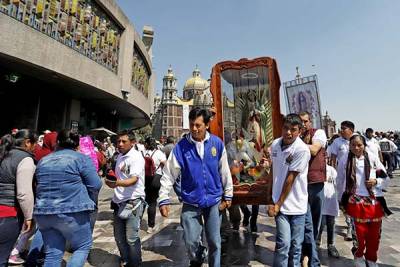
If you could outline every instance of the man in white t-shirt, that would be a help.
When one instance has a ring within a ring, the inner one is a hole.
[[[300,117],[296,114],[289,114],[284,119],[284,123],[282,129],[282,137],[273,141],[271,148],[271,153],[273,172],[271,202],[272,204],[268,206],[268,216],[275,216],[276,226],[276,242],[273,267],[300,266],[301,251],[304,238],[305,218],[308,204],[307,181],[308,166],[311,155],[308,147],[299,137],[302,124]]]
[[[393,156],[397,149],[397,147],[394,142],[389,139],[388,140],[388,135],[385,133],[382,134],[382,139],[378,141],[382,152],[383,158],[383,162],[387,170],[388,175],[390,178],[394,177],[392,173],[394,169],[394,162]]]
[[[367,151],[373,154],[379,159],[383,162],[383,159],[379,142],[373,135],[373,129],[369,128],[368,128],[365,133],[365,138],[367,145]]]
[[[349,141],[354,132],[355,125],[350,121],[342,121],[340,131],[341,137],[335,139],[333,143],[328,147],[328,154],[331,160],[333,167],[336,168],[337,174],[337,192],[338,200],[340,201],[346,185],[346,165],[348,157],[349,151]],[[352,233],[351,218],[348,216],[346,216],[347,232],[345,240],[350,241],[352,240]]]
[[[114,235],[121,257],[121,266],[140,266],[142,261],[141,256],[141,245],[139,233],[140,222],[143,214],[145,193],[144,188],[144,160],[142,155],[134,147],[136,140],[134,135],[126,130],[118,134],[117,147],[120,153],[117,159],[115,170],[116,180],[111,180],[109,172],[105,183],[110,187],[114,189],[114,195],[112,199],[111,206],[114,210]]]
[[[154,175],[148,175],[145,167],[145,189],[146,197],[145,199],[148,205],[147,211],[148,217],[148,226],[147,233],[151,233],[154,231],[156,214],[157,206],[157,199],[159,196],[160,185],[160,180],[163,174],[163,167],[165,164],[167,159],[165,155],[162,151],[157,148],[157,144],[155,138],[151,136],[147,136],[145,140],[145,150],[141,152],[142,156],[147,159],[151,158],[154,164]],[[145,166],[148,164],[145,159]]]

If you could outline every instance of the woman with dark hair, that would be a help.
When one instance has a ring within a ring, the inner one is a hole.
[[[164,165],[166,161],[166,156],[161,150],[157,149],[157,144],[155,138],[150,136],[145,139],[145,151],[141,152],[145,160],[145,184],[146,202],[148,203],[148,207],[147,211],[148,215],[148,228],[147,232],[152,233],[155,225],[156,209],[159,192],[161,186],[160,184],[160,180],[163,174],[162,170]]]
[[[23,129],[17,132],[14,139],[11,135],[3,136],[0,141],[0,238],[0,266],[7,266],[9,257],[15,243],[22,228],[22,233],[29,232],[32,227],[32,216],[34,201],[32,182],[35,169],[34,157],[32,153],[35,147],[37,141],[37,137],[31,130]]]
[[[67,241],[71,244],[73,252],[67,266],[84,266],[87,257],[92,244],[92,238],[90,224],[90,212],[95,209],[95,201],[102,184],[98,176],[94,166],[89,157],[77,151],[79,144],[79,135],[68,130],[62,130],[58,133],[57,140],[58,147],[57,151],[43,158],[39,163],[36,170],[37,189],[36,190],[36,203],[34,209],[34,213],[39,229],[42,234],[46,250],[46,256],[44,266],[60,266],[65,249],[65,245]]]
[[[358,246],[354,254],[356,267],[365,267],[367,261],[369,267],[374,267],[378,266],[376,262],[379,245],[382,219],[385,213],[390,214],[383,197],[382,189],[386,187],[389,180],[384,167],[378,158],[373,154],[366,151],[366,143],[364,137],[360,135],[353,135],[350,139],[350,150],[346,166],[346,189],[342,199],[342,203],[345,208],[348,215],[353,218]]]

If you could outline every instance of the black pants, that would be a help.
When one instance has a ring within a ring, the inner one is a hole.
[[[394,168],[393,167],[393,157],[392,153],[388,152],[384,152],[382,153],[383,159],[383,163],[387,169],[388,175],[391,176]]]
[[[327,244],[330,245],[334,245],[335,229],[335,216],[325,215],[322,216],[321,224],[318,235],[317,239],[320,244],[322,235],[325,225],[327,226]]]
[[[240,205],[240,208],[243,213],[243,226],[246,227],[249,223],[249,218],[250,220],[250,227],[256,229],[257,227],[257,219],[259,211],[259,206],[257,205],[252,205],[252,209],[251,213],[250,211],[247,206],[248,205]]]
[[[155,224],[155,220],[157,207],[157,200],[159,195],[160,185],[160,180],[161,176],[157,174],[153,177],[146,176],[145,181],[145,191],[146,197],[145,199],[148,205],[147,211],[148,217],[148,227],[154,228]]]
[[[21,230],[21,225],[17,217],[8,217],[4,218],[0,218],[0,267],[3,267],[8,266],[8,260],[12,250],[18,238],[19,234]]]

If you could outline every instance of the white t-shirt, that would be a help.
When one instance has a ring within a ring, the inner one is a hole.
[[[145,198],[144,183],[144,166],[145,164],[143,156],[136,149],[132,148],[127,154],[123,155],[122,153],[118,156],[115,169],[115,173],[118,179],[125,180],[133,176],[138,177],[138,181],[134,185],[127,187],[115,187],[114,192],[113,201],[116,203],[120,203],[132,199],[141,198]]]
[[[299,172],[293,184],[290,192],[281,207],[280,212],[287,215],[301,215],[307,212],[308,199],[307,182],[307,177],[309,161],[311,157],[309,147],[299,138],[297,138],[294,143],[284,149],[283,152],[281,146],[282,138],[278,138],[271,144],[271,151],[273,170],[273,184],[272,197],[275,204],[279,199],[289,171],[294,171]]]
[[[379,141],[378,141],[373,137],[370,139],[369,139],[366,137],[365,139],[366,141],[368,153],[372,153],[373,154],[378,158],[379,158],[379,152],[381,151],[379,143]]]
[[[368,151],[368,154],[371,166],[370,173],[370,179],[377,179],[377,185],[373,186],[373,191],[375,196],[383,196],[382,189],[386,188],[390,179],[388,178],[385,179],[381,178],[376,178],[376,171],[381,170],[385,171],[385,168],[378,158],[374,155]],[[364,160],[364,156],[359,157],[361,158],[356,158],[355,162],[356,164],[356,194],[362,196],[369,196],[369,193],[365,184],[366,178],[365,180]]]
[[[342,137],[340,137],[335,139],[333,143],[328,147],[328,155],[330,156],[335,155],[337,160],[336,171],[337,169],[337,189],[338,199],[341,199],[343,193],[345,189],[346,181],[346,171],[345,171],[349,150],[349,141]]]
[[[324,199],[322,209],[322,215],[338,216],[339,214],[339,207],[336,189],[336,181],[337,173],[335,169],[331,166],[327,165],[326,167],[326,171],[327,181],[324,182]]]
[[[143,151],[143,155],[145,156],[148,155],[152,157],[156,170],[156,174],[162,175],[163,173],[162,169],[163,169],[161,165],[160,167],[160,163],[163,162],[165,163],[167,159],[166,160],[166,155],[162,151],[157,149],[156,151],[152,150],[147,150]],[[153,153],[154,151],[154,155]]]
[[[137,143],[135,145],[135,149],[138,151],[144,151],[145,150],[145,146],[143,144]]]
[[[327,141],[327,137],[324,130],[320,129],[318,129],[314,134],[314,136],[312,138],[312,143],[319,142],[322,146],[323,149],[326,145]]]
[[[396,152],[397,148],[397,147],[394,142],[386,138],[382,138],[379,142],[382,152],[390,153],[391,152]]]

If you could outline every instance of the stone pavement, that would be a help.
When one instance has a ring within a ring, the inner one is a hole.
[[[140,233],[142,242],[143,266],[189,266],[182,237],[182,230],[179,224],[180,204],[175,198],[172,207],[172,212],[169,219],[161,218],[157,211],[156,227],[153,233],[149,234],[144,231],[147,227],[145,222],[147,217],[145,213]],[[275,225],[274,220],[265,215],[266,209],[261,206],[258,224],[259,233],[253,234],[243,230],[230,233],[229,239],[222,245],[222,266],[271,266],[273,258]],[[99,214],[94,233],[94,244],[88,262],[85,266],[106,267],[117,267],[119,262],[118,251],[113,237],[112,218],[112,213],[109,207],[112,191],[105,186],[101,192],[99,204]],[[390,218],[385,218],[383,222],[382,240],[379,252],[379,262],[381,267],[400,267],[400,234],[398,230],[400,226],[400,172],[397,172],[391,181],[391,185],[386,194],[387,203],[394,213]],[[353,266],[353,257],[350,250],[353,242],[344,241],[345,227],[343,216],[337,218],[337,229],[336,244],[341,256],[338,260],[327,257],[326,242],[326,234],[323,235],[320,253],[322,266],[337,267]]]

